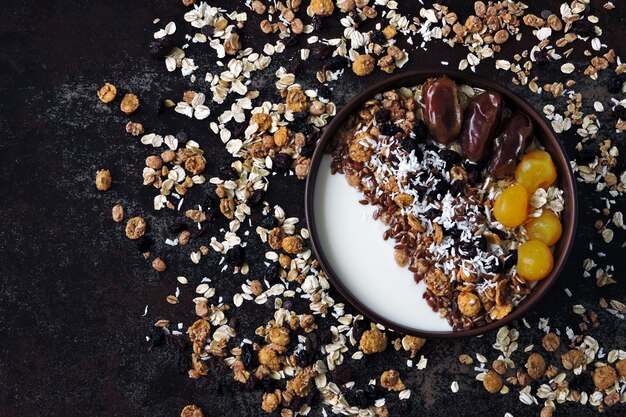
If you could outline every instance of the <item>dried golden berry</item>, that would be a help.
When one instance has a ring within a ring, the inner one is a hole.
[[[394,370],[389,370],[383,372],[380,379],[381,385],[384,388],[390,391],[401,391],[406,388],[402,381],[398,372]]]
[[[131,114],[137,110],[139,106],[139,100],[137,96],[131,93],[127,93],[121,101],[120,108],[123,112],[127,114]]]
[[[289,330],[283,327],[274,327],[269,331],[268,335],[270,342],[280,346],[286,346],[289,344],[290,340],[289,334]]]
[[[117,90],[115,86],[109,83],[105,83],[105,85],[99,90],[97,95],[101,101],[105,103],[109,103],[113,101],[115,98],[117,94]]]
[[[608,365],[596,368],[593,374],[593,380],[594,384],[597,388],[601,390],[605,390],[613,386],[617,379],[617,375],[614,368]]]
[[[387,338],[386,334],[379,329],[376,325],[372,323],[370,330],[364,332],[361,338],[359,345],[360,349],[366,354],[371,354],[381,352],[385,350],[387,346]]]
[[[132,217],[127,223],[125,231],[128,238],[133,240],[138,239],[144,235],[147,227],[146,221],[140,217]]]
[[[543,357],[538,353],[534,353],[529,356],[526,365],[527,372],[530,377],[535,380],[541,378],[544,374],[546,370],[546,363]]]
[[[186,405],[181,412],[180,417],[203,417],[203,415],[202,411],[198,406],[194,405]]]
[[[112,181],[111,173],[108,169],[97,170],[96,177],[95,181],[97,189],[101,191],[106,191],[110,189]]]
[[[205,170],[206,165],[206,161],[204,157],[200,155],[196,155],[188,158],[185,162],[185,169],[193,175],[197,175],[201,173]]]
[[[289,236],[284,238],[282,242],[282,247],[287,253],[292,254],[296,254],[302,251],[303,246],[301,237],[296,236]]]
[[[286,99],[287,108],[294,112],[301,112],[307,110],[308,105],[306,96],[303,91],[299,88],[293,88],[288,91]]]
[[[503,385],[503,381],[501,377],[497,372],[493,370],[489,370],[485,375],[483,381],[483,385],[486,390],[490,393],[495,393],[499,392]]]
[[[311,12],[315,15],[324,17],[329,16],[333,13],[334,9],[334,4],[332,0],[311,0],[310,8]]]
[[[459,294],[457,299],[458,307],[461,313],[466,316],[471,318],[475,317],[479,314],[482,309],[482,306],[479,297],[475,294],[469,291],[464,291]]]
[[[269,348],[265,347],[260,350],[258,354],[259,363],[265,366],[272,371],[279,371],[280,367],[279,359],[276,352]]]
[[[358,56],[352,64],[352,68],[355,74],[359,76],[365,76],[371,74],[374,70],[376,66],[376,61],[371,55],[367,54],[362,54]]]

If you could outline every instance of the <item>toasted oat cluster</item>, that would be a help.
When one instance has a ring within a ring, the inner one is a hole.
[[[509,314],[530,292],[534,282],[544,278],[551,272],[554,262],[550,247],[558,241],[561,233],[560,214],[563,209],[563,195],[556,185],[556,169],[549,155],[533,136],[530,118],[505,107],[499,94],[458,85],[444,76],[414,87],[388,91],[371,99],[348,121],[339,134],[331,169],[346,176],[348,183],[363,192],[363,203],[377,206],[374,217],[389,226],[382,237],[395,240],[395,260],[401,266],[407,266],[417,282],[424,281],[427,287],[424,297],[432,308],[446,318],[454,330],[467,329],[501,319]]]

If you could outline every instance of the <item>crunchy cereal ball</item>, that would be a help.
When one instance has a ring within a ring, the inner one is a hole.
[[[185,162],[185,169],[193,175],[197,175],[201,173],[205,170],[206,165],[206,161],[204,157],[200,155],[196,155],[188,158]]]
[[[161,169],[163,165],[163,161],[161,157],[157,155],[151,155],[146,158],[145,163],[147,167],[157,170]]]
[[[152,266],[156,271],[161,272],[165,271],[166,267],[166,265],[164,261],[160,258],[155,258],[152,263]]]
[[[503,375],[505,374],[507,370],[507,366],[505,362],[502,360],[497,359],[492,362],[492,367],[498,374]]]
[[[259,363],[265,366],[272,371],[278,371],[280,368],[279,359],[276,352],[270,348],[264,347],[259,351],[258,355]]]
[[[112,209],[112,218],[115,222],[119,223],[119,222],[123,221],[124,215],[124,211],[123,206],[119,205],[121,204],[116,204]]]
[[[110,189],[112,181],[111,172],[107,169],[102,169],[97,171],[95,181],[97,189],[101,191],[106,191]]]
[[[425,279],[426,284],[431,291],[437,296],[444,296],[449,292],[450,288],[450,282],[449,277],[445,275],[443,271],[437,268],[433,268],[426,274]]]
[[[459,294],[457,299],[458,307],[461,313],[466,316],[471,318],[475,317],[481,312],[482,306],[479,297],[471,291],[464,291]]]
[[[134,240],[138,239],[144,235],[147,227],[146,221],[140,217],[132,217],[127,223],[125,231],[126,235],[129,239]]]
[[[493,370],[489,370],[485,375],[483,381],[483,386],[488,392],[493,394],[499,392],[503,385],[503,381],[501,377],[498,373]]]
[[[401,342],[402,346],[405,351],[411,351],[411,357],[414,357],[417,351],[419,351],[424,345],[426,343],[426,339],[418,337],[410,336],[404,336]]]
[[[304,93],[300,88],[293,88],[288,90],[286,100],[287,108],[294,112],[301,112],[307,110],[308,106],[307,97]]]
[[[383,372],[380,379],[381,385],[384,389],[385,388],[390,391],[401,391],[406,388],[401,379],[399,373],[395,370],[389,370]]]
[[[362,54],[358,56],[352,64],[352,68],[354,73],[359,76],[365,76],[371,74],[374,70],[376,66],[376,61],[371,55],[367,54]]]
[[[203,415],[202,411],[198,406],[194,405],[186,405],[181,412],[180,416],[183,417],[203,417]]]
[[[268,413],[273,413],[278,407],[280,403],[278,397],[275,393],[265,393],[263,396],[262,407],[261,405],[262,410]]]
[[[372,323],[371,326],[371,330],[365,331],[362,336],[359,344],[359,348],[366,354],[371,354],[381,352],[385,350],[387,346],[387,338],[386,334],[379,329],[376,325]]]
[[[334,4],[332,0],[311,0],[310,8],[313,14],[319,16],[326,17],[324,16],[329,16],[333,13],[334,9]]]
[[[466,19],[465,23],[465,27],[469,32],[474,33],[478,33],[482,30],[483,26],[483,23],[481,19],[476,16],[472,15],[471,15]]]
[[[396,36],[397,32],[397,31],[394,25],[389,25],[383,29],[382,32],[386,39],[388,40],[392,39]]]
[[[552,332],[548,332],[543,338],[542,341],[542,345],[546,351],[550,352],[554,352],[555,351],[559,348],[560,344],[560,339],[558,335]]]
[[[275,145],[280,147],[285,145],[289,139],[290,133],[289,129],[285,126],[282,126],[274,133],[273,137],[273,141]]]
[[[176,157],[176,153],[172,150],[167,149],[169,150],[164,151],[161,153],[161,157],[164,163],[169,163],[173,161]]]
[[[139,100],[136,95],[131,93],[127,93],[122,100],[120,106],[121,110],[128,115],[131,114],[137,110],[139,106]]]
[[[567,370],[571,370],[576,368],[584,364],[585,360],[584,353],[577,349],[572,349],[567,352],[561,356],[562,363],[563,367]]]
[[[203,319],[198,319],[193,325],[188,328],[187,332],[190,339],[193,344],[201,345],[203,346],[206,342],[210,334],[211,326],[209,322]]]
[[[348,155],[353,161],[358,162],[366,162],[370,159],[373,152],[371,148],[365,146],[359,141],[355,141],[348,147]]]
[[[309,394],[311,389],[313,385],[312,377],[316,372],[311,368],[304,368],[296,374],[294,378],[287,382],[287,389],[293,392],[300,397],[305,397]]]
[[[142,124],[140,123],[130,121],[126,124],[125,129],[126,127],[126,132],[132,135],[133,136],[138,136],[144,133],[144,128]]]
[[[534,353],[529,356],[525,366],[527,370],[528,375],[533,379],[537,379],[541,378],[544,374],[546,370],[546,363],[543,357],[538,353]]]
[[[268,243],[271,248],[275,250],[278,250],[282,248],[282,244],[285,237],[285,234],[281,227],[276,227],[270,231],[268,235]]]
[[[97,94],[100,100],[105,103],[109,103],[113,101],[115,98],[117,94],[117,90],[115,86],[109,83],[105,83],[105,85],[99,90]]]
[[[281,346],[286,346],[289,344],[290,340],[289,334],[289,330],[283,327],[273,327],[269,332],[268,336],[271,343]]]
[[[282,247],[287,253],[292,254],[296,254],[302,251],[303,246],[302,239],[298,236],[288,236],[282,240]]]
[[[614,368],[607,365],[596,368],[592,375],[594,384],[597,388],[601,390],[605,390],[613,386],[617,379],[617,375]]]
[[[623,360],[618,361],[615,366],[618,372],[620,377],[625,377],[626,375],[626,359],[621,359]]]
[[[258,126],[258,131],[264,131],[270,129],[270,128],[272,124],[272,120],[270,115],[265,113],[255,113],[251,118],[251,123],[256,123]]]

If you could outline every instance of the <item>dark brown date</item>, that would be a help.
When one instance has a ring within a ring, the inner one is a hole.
[[[470,102],[464,114],[463,126],[460,136],[461,147],[465,157],[475,162],[483,159],[496,133],[497,126],[500,121],[500,116],[502,109],[502,96],[497,92],[491,92],[487,91],[474,97]]]
[[[432,136],[439,142],[445,144],[455,140],[459,135],[462,125],[462,109],[456,83],[448,77],[443,76],[434,79],[430,79],[422,86],[422,98],[424,106],[423,114],[425,123]]]
[[[527,144],[533,133],[533,127],[532,122],[527,115],[518,112],[511,117],[506,124],[501,134],[494,140],[493,151],[489,166],[489,173],[497,178],[502,178],[513,173],[515,169],[517,162],[523,153]]]

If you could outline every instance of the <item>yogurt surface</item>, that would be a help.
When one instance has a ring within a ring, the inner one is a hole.
[[[364,197],[359,191],[349,185],[345,177],[340,174],[332,175],[330,167],[332,156],[324,155],[317,174],[314,199],[314,206],[318,239],[330,266],[344,286],[362,303],[389,321],[419,330],[448,332],[452,330],[446,319],[433,312],[423,297],[426,287],[423,281],[416,284],[410,271],[405,267],[401,267],[395,263],[393,238],[386,241],[382,238],[387,226],[372,216],[377,207],[358,203]]]

